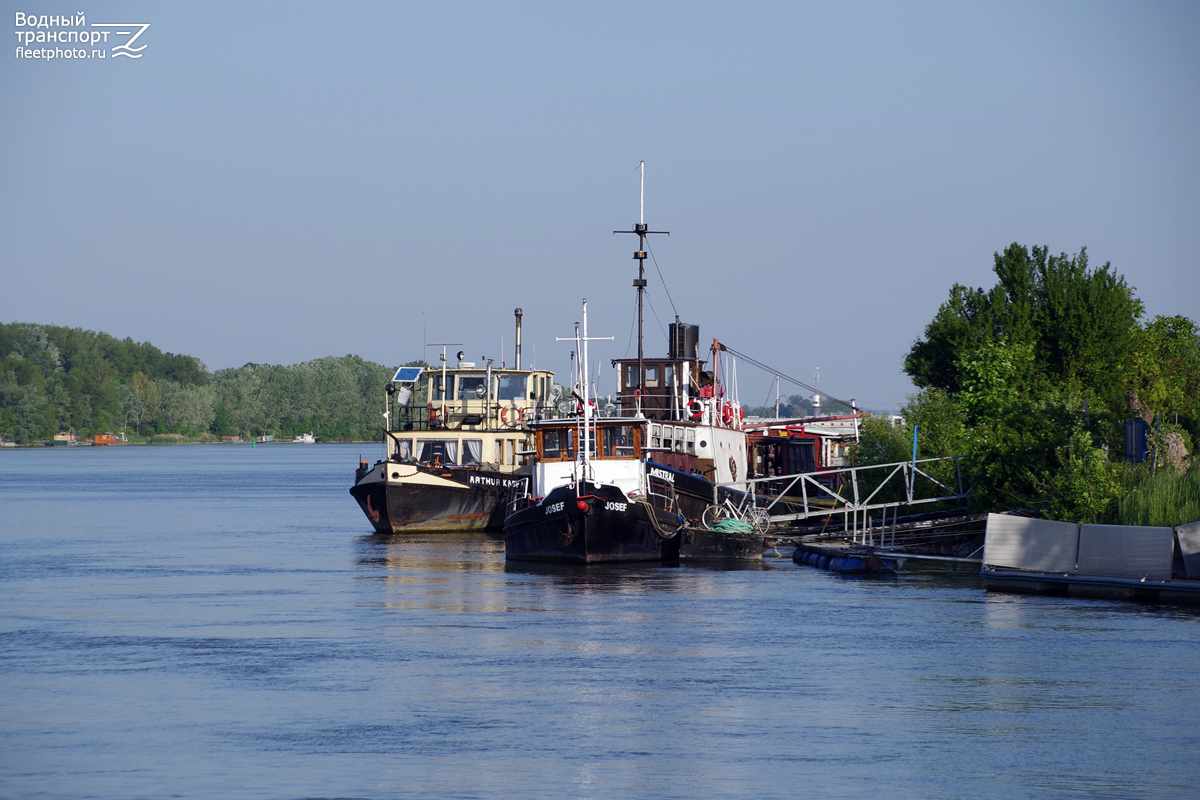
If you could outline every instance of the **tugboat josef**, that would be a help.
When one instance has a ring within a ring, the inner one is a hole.
[[[646,357],[642,344],[642,302],[646,235],[652,233],[642,221],[630,232],[639,235],[639,277],[633,282],[638,292],[638,358],[613,360],[618,376],[618,401],[598,410],[592,398],[588,369],[587,300],[583,304],[583,327],[575,326],[579,371],[568,403],[559,416],[534,422],[535,457],[529,484],[518,488],[504,524],[506,558],[511,561],[597,562],[668,561],[678,558],[686,529],[699,523],[706,510],[716,503],[745,501],[747,445],[735,389],[729,397],[717,371],[723,347],[714,339],[711,370],[699,357],[699,327],[676,322],[671,325],[668,357]]]

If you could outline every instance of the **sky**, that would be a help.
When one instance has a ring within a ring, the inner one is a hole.
[[[82,3],[68,6],[3,0],[1,17],[13,24],[0,63],[0,320],[97,330],[197,357],[212,371],[255,363],[290,364],[349,353],[390,366],[441,353],[432,343],[513,365],[514,308],[523,308],[523,361],[566,375],[575,325],[587,298],[590,336],[590,361],[604,364],[599,390],[613,391],[609,359],[635,356],[635,236],[612,234],[639,221],[639,163],[645,161],[645,222],[655,231],[647,266],[646,353],[666,355],[666,325],[676,317],[783,375],[870,410],[897,410],[915,390],[902,369],[904,357],[956,283],[990,288],[994,254],[1014,242],[1111,263],[1154,315],[1200,315],[1200,4],[1193,2],[606,2]],[[19,58],[26,32],[112,31],[104,58]],[[739,362],[738,395],[749,406],[774,403],[774,374]],[[145,23],[138,59],[113,54],[122,37],[107,23]],[[68,14],[71,27],[17,27],[18,15]],[[810,393],[783,379],[780,394]]]

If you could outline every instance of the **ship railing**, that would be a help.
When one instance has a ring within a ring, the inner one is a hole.
[[[655,507],[671,513],[677,513],[677,500],[674,489],[674,485],[667,481],[647,476],[646,484],[647,488],[647,500]]]
[[[481,426],[493,430],[505,430],[528,426],[545,408],[536,401],[494,401],[486,406],[472,401],[469,405],[462,401],[447,402],[444,415],[441,404],[435,404],[431,407],[425,405],[401,406],[391,411],[391,430],[398,432],[458,429],[468,425],[474,428]]]
[[[506,513],[505,515],[508,516],[530,505],[534,500],[530,492],[530,478],[523,477],[509,487],[505,505]]]
[[[851,531],[855,543],[874,544],[875,532],[886,530],[886,521],[890,513],[894,525],[900,509],[935,503],[961,503],[971,496],[970,489],[964,486],[961,455],[777,476],[768,476],[723,484],[718,486],[747,486],[750,492],[764,495],[765,507],[772,524],[779,525],[812,518],[843,516],[843,530]],[[881,525],[875,525],[872,516],[879,514]]]

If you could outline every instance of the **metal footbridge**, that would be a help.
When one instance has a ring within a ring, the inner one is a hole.
[[[758,507],[766,511],[773,526],[792,525],[806,519],[842,516],[842,530],[853,535],[856,542],[862,534],[864,545],[872,532],[886,530],[890,524],[894,532],[901,511],[929,504],[961,502],[970,497],[970,489],[964,487],[960,455],[776,476],[759,477],[742,482]]]

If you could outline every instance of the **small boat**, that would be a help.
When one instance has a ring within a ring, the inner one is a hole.
[[[489,359],[483,367],[466,360],[460,351],[456,367],[449,366],[443,349],[440,369],[412,366],[400,367],[386,387],[383,458],[373,464],[360,460],[350,492],[377,533],[394,534],[439,531],[499,531],[503,525],[505,501],[512,490],[528,481],[532,443],[531,423],[550,409],[555,399],[553,372],[521,368],[521,309],[516,309],[517,331],[515,368],[497,367]]]
[[[316,439],[313,433],[309,432],[295,436],[292,443],[311,444],[316,443]]]
[[[78,442],[73,426],[66,432],[61,431],[55,434],[52,441],[52,446],[77,446]]]
[[[686,527],[683,533],[679,558],[686,560],[712,560],[716,561],[761,560],[768,545],[765,533],[751,523],[738,520],[719,520],[716,524]]]

